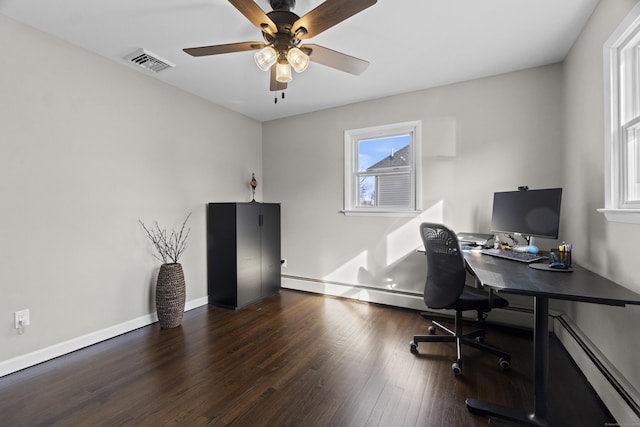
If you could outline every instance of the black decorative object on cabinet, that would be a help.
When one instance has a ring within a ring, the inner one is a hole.
[[[235,309],[243,307],[278,292],[281,284],[280,204],[248,202],[250,203],[209,203],[207,214],[207,256],[208,278],[208,302],[213,305]]]

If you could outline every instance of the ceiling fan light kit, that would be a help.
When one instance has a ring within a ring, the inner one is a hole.
[[[283,91],[292,79],[291,68],[300,73],[306,70],[311,61],[355,75],[361,74],[368,66],[369,62],[313,44],[301,45],[302,40],[313,37],[354,15],[375,4],[378,0],[327,0],[301,17],[290,11],[295,5],[295,0],[269,0],[273,11],[266,13],[252,0],[227,0],[262,32],[265,43],[257,42],[244,42],[182,49],[191,56],[204,56],[251,50],[257,50],[254,56],[257,66],[264,71],[271,69],[270,91]]]
[[[271,67],[278,59],[278,55],[275,49],[270,46],[268,46],[255,53],[254,58],[258,67],[264,71],[268,71]]]
[[[276,65],[276,81],[283,83],[289,83],[292,79],[291,67],[288,62],[284,61],[285,62],[278,62]]]
[[[309,64],[310,60],[308,55],[307,55],[297,47],[293,47],[288,50],[286,57],[289,63],[298,74],[306,70]]]

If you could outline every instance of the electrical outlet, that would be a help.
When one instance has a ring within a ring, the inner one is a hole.
[[[282,259],[281,261],[281,265],[284,269],[285,268],[288,266],[287,261],[287,259]]]
[[[29,309],[25,309],[23,310],[17,311],[14,313],[15,323],[15,328],[18,329],[22,328],[26,326],[30,325],[30,316]]]

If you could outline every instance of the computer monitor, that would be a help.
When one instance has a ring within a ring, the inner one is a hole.
[[[562,188],[550,188],[552,189],[524,190],[494,193],[491,227],[492,232],[518,233],[528,237],[538,237],[554,239],[558,239],[560,211]]]

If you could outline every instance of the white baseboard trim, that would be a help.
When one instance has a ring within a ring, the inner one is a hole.
[[[185,312],[189,311],[196,308],[207,305],[208,303],[208,296],[206,296],[193,300],[187,301],[185,304]]]
[[[419,310],[426,310],[422,296],[405,293],[389,292],[381,289],[377,289],[369,287],[359,287],[351,285],[327,282],[318,280],[291,276],[282,276],[281,285],[282,288],[327,295],[352,299],[362,301],[383,304]]]
[[[283,275],[281,281],[282,288],[347,298],[363,301],[411,309],[423,311],[431,311],[437,315],[453,315],[454,311],[440,310],[431,310],[426,307],[422,294],[413,294],[370,287],[324,281],[315,279]],[[509,307],[505,309],[493,310],[490,315],[490,321],[494,323],[527,328],[531,328],[533,321],[533,312],[528,309]]]
[[[640,394],[611,363],[573,322],[561,314],[554,318],[554,330],[556,335],[615,419],[618,425],[640,426]]]
[[[55,358],[92,345],[151,324],[157,322],[157,315],[155,312],[137,318],[57,344],[20,356],[0,362],[0,377],[7,375]],[[189,301],[185,303],[185,312],[209,303],[207,297]]]

